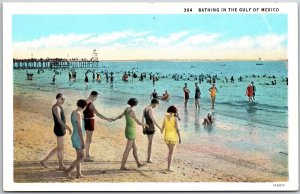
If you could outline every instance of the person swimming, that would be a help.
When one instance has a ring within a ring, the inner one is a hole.
[[[164,101],[165,101],[169,100],[170,96],[166,90],[165,93],[159,98]]]

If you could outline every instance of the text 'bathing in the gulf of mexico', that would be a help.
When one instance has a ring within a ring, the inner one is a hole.
[[[191,12],[208,13],[222,13],[220,12],[229,13],[263,13],[274,12],[278,12],[280,11],[279,8],[228,8],[207,8],[203,7],[201,8],[196,8],[198,9],[190,8],[184,8],[183,10],[184,12],[188,12],[193,13]]]

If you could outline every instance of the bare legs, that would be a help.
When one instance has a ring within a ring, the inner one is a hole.
[[[198,99],[195,99],[195,105],[196,109],[200,109],[200,104]]]
[[[64,137],[62,136],[58,137],[57,138],[57,147],[52,150],[45,159],[41,160],[40,162],[45,168],[49,167],[47,165],[47,161],[57,152],[58,157],[59,161],[59,170],[64,170],[67,168],[64,166],[63,159],[63,153],[64,141]]]
[[[81,163],[85,156],[84,150],[76,150],[77,156],[76,160],[74,161],[73,162],[69,168],[64,172],[66,172],[66,176],[71,179],[72,178],[71,173],[71,172],[76,166],[77,170],[77,178],[81,178],[84,177],[81,173]]]
[[[215,96],[211,96],[211,108],[214,109],[215,98],[217,98]]]
[[[129,153],[131,150],[132,147],[133,149],[133,155],[136,161],[138,168],[142,167],[143,166],[145,165],[141,163],[140,163],[137,156],[137,149],[136,145],[135,140],[128,140],[127,143],[123,156],[121,164],[120,170],[128,170],[125,166]]]
[[[151,135],[147,135],[148,139],[148,154],[147,163],[152,163],[151,158],[152,148],[152,144],[154,135],[153,134]]]
[[[84,161],[91,162],[92,160],[90,157],[89,153],[90,149],[90,145],[92,141],[92,139],[93,131],[86,130],[86,153]]]
[[[172,167],[173,153],[175,148],[175,144],[167,144],[169,150],[168,157],[168,164],[167,171],[169,171],[173,172],[174,170],[170,167]]]
[[[187,108],[188,99],[185,99],[184,103],[184,107]]]

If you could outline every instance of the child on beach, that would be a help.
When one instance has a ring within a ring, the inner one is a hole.
[[[152,163],[151,158],[151,156],[152,144],[155,131],[155,126],[156,126],[161,130],[162,130],[160,126],[159,127],[156,121],[155,121],[153,113],[153,109],[156,108],[159,103],[159,102],[157,99],[153,98],[150,105],[144,108],[143,113],[142,119],[142,123],[144,123],[144,119],[147,125],[148,124],[149,127],[143,127],[143,132],[148,138],[148,154],[147,163]]]
[[[134,111],[133,108],[135,106],[139,103],[138,102],[136,98],[130,98],[127,103],[129,106],[124,111],[124,112],[114,119],[112,120],[114,121],[123,117],[124,115],[126,119],[125,135],[127,139],[127,143],[123,156],[121,164],[120,170],[128,170],[125,166],[130,150],[133,149],[133,154],[137,164],[138,168],[139,168],[145,165],[141,163],[140,162],[137,155],[137,148],[135,140],[136,138],[136,127],[135,123],[136,123],[144,127],[149,127],[148,125],[143,123],[137,119]]]
[[[206,118],[204,118],[203,126],[204,125],[211,125],[213,122],[212,117],[210,113],[209,112]]]
[[[81,178],[84,177],[81,173],[81,163],[83,160],[85,156],[85,144],[84,139],[85,131],[82,125],[83,115],[82,117],[83,111],[87,106],[87,102],[83,99],[77,101],[77,109],[72,112],[71,115],[71,120],[73,128],[73,132],[71,138],[72,144],[75,149],[77,156],[76,160],[72,163],[70,167],[64,172],[66,172],[66,176],[71,179],[72,178],[71,173],[71,172],[76,166],[77,170],[77,178]]]
[[[173,154],[176,144],[181,143],[181,138],[178,125],[178,115],[177,117],[178,112],[176,107],[174,106],[170,106],[167,110],[167,112],[164,118],[163,124],[161,132],[163,133],[164,131],[164,140],[168,147],[169,152],[168,155],[168,162],[167,171],[173,172],[172,166]]]

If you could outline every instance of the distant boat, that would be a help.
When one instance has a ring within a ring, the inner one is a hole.
[[[262,58],[259,58],[256,64],[257,65],[263,65],[263,63],[261,59]]]

